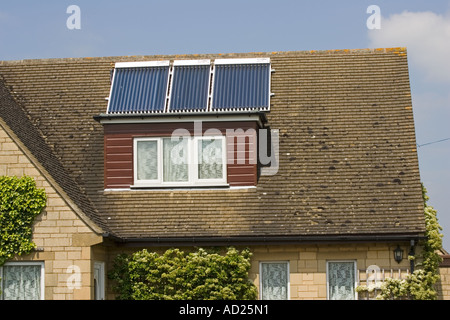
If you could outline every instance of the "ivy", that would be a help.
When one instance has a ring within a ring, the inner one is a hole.
[[[36,247],[32,240],[32,225],[36,216],[40,214],[46,204],[46,195],[43,189],[38,189],[33,178],[26,176],[20,178],[16,177],[0,176],[0,266],[16,255],[28,254]]]
[[[130,255],[122,254],[116,257],[113,268],[108,274],[109,278],[115,282],[114,291],[119,292],[118,299],[127,300],[231,300],[256,299],[257,295],[256,287],[248,278],[248,272],[250,268],[250,251],[246,249],[240,251],[230,246],[224,255],[201,248],[194,252],[187,253],[177,249],[168,249],[162,254],[148,251],[144,249]]]

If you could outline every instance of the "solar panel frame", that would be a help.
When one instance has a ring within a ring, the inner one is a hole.
[[[271,66],[269,58],[252,58],[250,59],[216,59],[214,62],[211,99],[211,111],[247,111],[251,110],[270,111],[270,105],[271,87],[270,89]],[[261,96],[257,92],[252,94],[250,90],[262,90]],[[255,69],[260,72],[251,72],[250,71],[256,67],[264,70]],[[245,66],[251,70],[245,70]]]
[[[211,60],[207,59],[202,60],[175,60],[173,64],[172,75],[169,91],[168,109],[167,112],[199,112],[208,110],[210,93],[211,73]]]
[[[161,113],[165,111],[170,72],[170,61],[142,61],[140,62],[122,62],[116,63],[112,80],[107,110],[107,114]],[[156,82],[161,84],[155,87],[151,82]]]
[[[271,70],[270,58],[233,58],[229,59],[215,59],[212,65],[210,59],[196,60],[176,60],[171,64],[170,60],[152,61],[119,62],[115,64],[107,109],[107,114],[189,113],[214,112],[229,112],[270,111],[271,83]]]

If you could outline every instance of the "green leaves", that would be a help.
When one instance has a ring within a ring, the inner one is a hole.
[[[437,211],[433,207],[428,205],[427,202],[429,198],[426,193],[427,193],[425,187],[423,187],[424,209],[426,228],[426,234],[427,240],[424,244],[424,256],[423,267],[426,272],[430,272],[434,273],[436,272],[441,261],[441,257],[439,256],[438,252],[442,247],[442,238],[443,236],[440,232],[442,229],[438,222],[437,215]]]
[[[133,300],[170,300],[174,299],[197,300],[219,300],[256,299],[257,295],[256,287],[248,279],[248,272],[250,268],[250,251],[246,249],[240,251],[230,247],[224,255],[211,251],[207,251],[201,248],[194,252],[186,253],[178,249],[169,249],[160,255],[154,252],[149,252],[144,249],[129,256],[119,255],[115,260],[113,269],[109,274],[110,279],[115,280],[115,289],[119,294],[118,299]]]
[[[44,190],[36,188],[35,181],[30,177],[25,176],[21,178],[15,177],[0,176],[0,266],[16,255],[26,254],[35,248],[35,244],[31,241],[32,235],[32,225],[35,218],[42,210],[46,204],[46,196]]]
[[[388,279],[383,283],[379,297],[381,299],[400,299],[409,298],[417,300],[433,300],[437,299],[437,293],[434,286],[439,279],[438,270],[441,258],[438,252],[442,247],[442,239],[443,235],[440,232],[442,229],[438,222],[437,215],[437,211],[426,203],[429,199],[426,188],[422,185],[422,192],[424,204],[424,210],[426,230],[426,240],[422,243],[423,247],[423,261],[421,265],[421,269],[416,270],[410,274],[403,280]]]

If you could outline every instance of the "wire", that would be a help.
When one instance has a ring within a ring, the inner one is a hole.
[[[448,140],[450,140],[450,136],[449,138],[442,139],[426,143],[422,144],[421,145],[417,144],[417,147],[420,147],[433,144],[441,142]]]

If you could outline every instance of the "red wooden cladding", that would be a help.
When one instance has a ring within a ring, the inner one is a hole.
[[[104,124],[105,180],[105,188],[111,189],[118,188],[129,188],[133,183],[133,138],[138,137],[162,137],[171,136],[174,130],[179,129],[186,129],[192,136],[200,127],[195,127],[193,122],[187,123],[153,123],[131,124]],[[249,121],[247,122],[205,122],[200,124],[203,135],[220,133],[227,136],[227,181],[230,186],[252,186],[257,184],[257,134],[258,126],[256,122]]]

